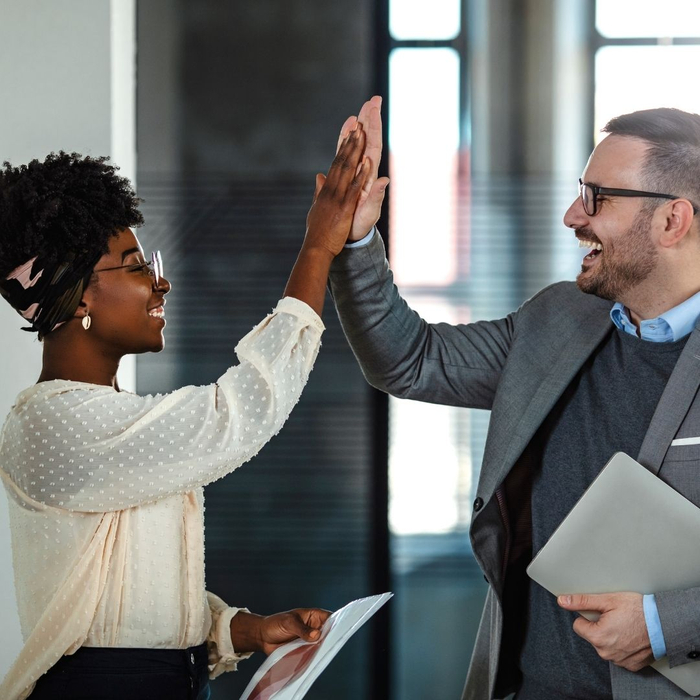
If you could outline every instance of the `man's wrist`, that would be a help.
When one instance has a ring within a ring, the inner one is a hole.
[[[666,656],[666,647],[655,597],[653,594],[643,595],[643,612],[653,654],[655,659],[657,660]]]
[[[369,244],[373,238],[375,234],[376,230],[376,226],[373,226],[371,230],[363,237],[356,240],[350,240],[345,244],[345,248],[355,248],[362,247]]]

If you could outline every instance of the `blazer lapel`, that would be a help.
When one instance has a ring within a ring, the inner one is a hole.
[[[609,316],[609,307],[596,308],[582,319],[580,315],[575,320],[576,324],[567,341],[563,343],[546,374],[537,376],[522,375],[518,381],[532,383],[529,400],[521,405],[510,407],[509,411],[501,414],[495,410],[492,414],[492,424],[483,462],[498,465],[497,469],[482,470],[481,491],[485,500],[489,498],[505,478],[557,401],[583,365],[613,326]],[[509,425],[501,422],[507,419],[511,421]]]
[[[637,460],[655,474],[659,471],[666,453],[693,401],[700,385],[700,330],[696,327],[690,336],[680,356],[659,401],[641,447]]]

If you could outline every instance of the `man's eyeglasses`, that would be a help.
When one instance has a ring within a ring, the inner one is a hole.
[[[585,213],[589,216],[593,216],[597,214],[598,195],[605,195],[627,197],[636,197],[659,198],[672,200],[681,199],[674,195],[649,192],[627,189],[601,187],[584,182],[579,178],[579,193]],[[690,202],[693,207],[694,214],[698,214],[698,208]]]
[[[93,270],[94,273],[120,269],[124,269],[128,268],[134,271],[141,269],[146,271],[153,279],[153,283],[156,287],[163,275],[163,271],[162,260],[160,251],[154,251],[151,255],[151,260],[147,262],[123,265],[108,268],[104,268],[97,270]]]

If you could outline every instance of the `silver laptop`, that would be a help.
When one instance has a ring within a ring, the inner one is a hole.
[[[645,594],[700,586],[700,509],[626,454],[616,452],[528,567],[527,572],[531,578],[553,594],[598,593],[633,591]],[[670,669],[665,658],[654,663],[653,667],[690,695],[700,694],[700,660]]]

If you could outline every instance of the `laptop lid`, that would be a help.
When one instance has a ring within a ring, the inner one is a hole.
[[[616,452],[527,568],[527,575],[554,595],[584,593],[603,593],[633,591],[645,594],[700,586],[700,509],[625,453]],[[691,695],[700,694],[700,660],[669,669],[666,658],[653,663],[654,668]]]

